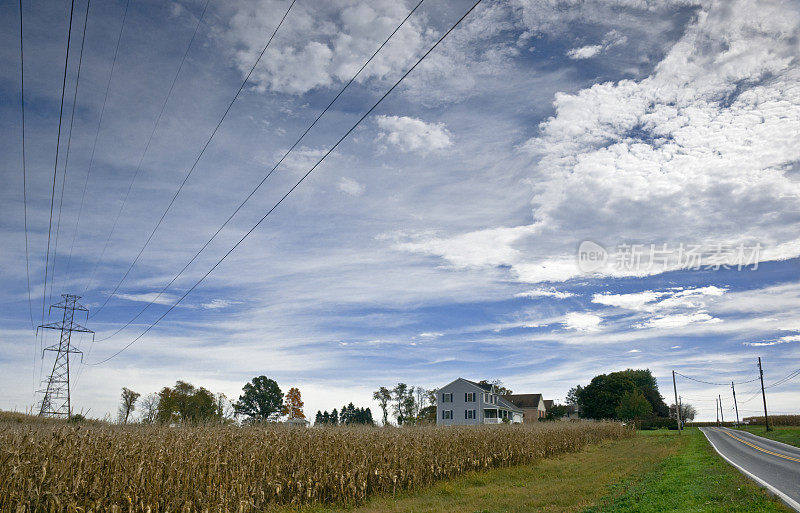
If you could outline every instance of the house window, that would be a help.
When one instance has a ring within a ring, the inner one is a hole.
[[[484,402],[489,403],[490,401],[490,395],[486,393],[484,393]]]
[[[475,402],[476,400],[476,393],[472,392],[473,393],[465,393],[465,402]]]
[[[442,419],[445,420],[451,420],[453,417],[453,411],[451,410],[442,410]]]
[[[473,410],[465,410],[465,419],[475,419],[477,418],[476,414],[476,410],[472,409]]]
[[[452,403],[453,401],[453,394],[451,393],[443,393],[442,396],[442,402],[445,403]]]

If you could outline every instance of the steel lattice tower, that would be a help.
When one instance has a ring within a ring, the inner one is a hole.
[[[38,391],[44,394],[40,407],[39,416],[60,416],[71,417],[70,382],[70,353],[80,354],[82,359],[82,352],[70,344],[72,332],[92,333],[94,337],[94,332],[80,325],[75,322],[75,310],[85,312],[88,320],[88,309],[77,302],[81,296],[62,294],[64,300],[50,307],[64,310],[62,321],[41,325],[37,328],[50,329],[60,331],[60,339],[58,343],[45,348],[42,354],[43,359],[45,350],[56,352],[56,356],[51,374],[47,380],[45,389]]]

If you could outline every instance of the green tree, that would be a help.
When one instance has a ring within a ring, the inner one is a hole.
[[[495,379],[493,380],[482,380],[478,383],[484,385],[490,385],[488,384],[494,385],[496,390],[498,394],[503,395],[513,395],[513,391],[505,387],[500,379]]]
[[[628,392],[633,391],[636,387],[634,383],[629,377],[612,373],[607,375],[605,374],[594,377],[590,383],[581,390],[578,399],[578,403],[583,417],[597,419],[609,419],[616,418],[616,408],[619,404],[622,397]]]
[[[389,403],[392,399],[392,392],[385,387],[381,386],[377,391],[373,392],[373,399],[377,401],[382,411],[383,425],[388,425],[388,413]]]
[[[577,406],[579,403],[579,397],[581,392],[583,388],[581,385],[577,385],[569,390],[565,401],[567,405],[572,405]]]
[[[127,424],[131,412],[135,411],[135,404],[140,396],[141,395],[123,386],[121,396],[121,403],[118,412],[119,421],[124,424]]]
[[[160,422],[166,424],[176,423],[187,424],[194,424],[208,422],[216,422],[221,421],[218,408],[217,397],[208,390],[202,387],[198,388],[187,382],[177,381],[174,387],[164,387],[159,393],[158,408],[156,419]]]
[[[617,418],[628,421],[634,421],[638,424],[641,419],[652,412],[652,406],[645,396],[642,391],[638,389],[633,390],[625,393],[621,399],[619,404],[616,409]]]
[[[561,418],[565,416],[567,412],[566,406],[558,404],[553,404],[547,412],[546,417],[549,420],[556,420]]]
[[[593,378],[590,384],[584,387],[577,386],[568,393],[568,402],[576,399],[582,417],[600,419],[616,417],[616,409],[625,393],[635,390],[639,390],[651,406],[652,411],[658,416],[668,416],[669,410],[660,394],[656,380],[649,369],[625,369],[627,370],[600,375]]]
[[[275,420],[280,414],[283,408],[283,393],[275,381],[262,375],[252,379],[250,383],[245,384],[243,388],[243,393],[233,407],[237,415],[243,415],[252,421],[260,421]]]

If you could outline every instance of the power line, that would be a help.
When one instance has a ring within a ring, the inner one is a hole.
[[[130,194],[134,183],[140,171],[144,158],[148,151],[168,102],[171,96],[180,73],[194,42],[205,15],[210,0],[206,0],[203,9],[187,47],[183,54],[178,67],[166,95],[164,99],[136,168],[129,183],[124,197],[112,224],[111,229],[107,237],[99,256],[96,260],[85,287],[84,292],[88,289],[93,279],[98,266],[104,256]],[[88,182],[89,173],[87,173],[81,204],[82,208]],[[73,238],[73,248],[80,218],[80,209],[76,223],[76,227]],[[70,260],[71,258],[72,248],[70,251]]]
[[[46,260],[43,292],[42,307],[42,324],[44,324],[45,307],[47,294],[47,283],[49,264],[50,244],[53,214],[55,191],[57,178],[58,160],[60,145],[61,128],[63,115],[63,111],[67,72],[68,66],[72,24],[74,9],[74,0],[72,0],[71,4],[68,28],[68,33],[61,96],[61,104],[60,109],[57,140],[51,197],[50,208],[50,215],[48,232]]]
[[[36,328],[33,320],[30,278],[29,253],[27,211],[27,185],[25,127],[26,127],[25,118],[24,79],[23,12],[22,0],[19,0],[19,9],[20,19],[19,27],[20,49],[20,97],[21,111],[22,133],[21,139],[22,145],[23,196],[24,214],[25,250],[26,276],[30,319],[32,328]]]
[[[85,16],[80,49],[73,100],[69,125],[67,146],[66,150],[64,168],[62,176],[62,183],[58,215],[53,261],[51,277],[50,301],[52,304],[52,291],[55,281],[55,273],[57,260],[57,256],[61,217],[64,197],[66,180],[71,146],[71,139],[72,133],[79,86],[85,40],[90,4],[91,0],[87,0]]]
[[[96,340],[100,342],[107,340],[117,335],[129,326],[160,298],[167,289],[176,281],[211,243],[261,187],[279,166],[298,145],[323,116],[369,64],[422,4],[424,0],[420,0],[401,22],[363,64],[360,68],[305,130],[286,152],[237,207],[234,211],[206,242],[184,266],[157,294],[153,299],[149,302],[131,319],[109,336]]]
[[[677,374],[689,380],[705,384],[717,386],[727,386],[731,383],[718,383],[710,382],[694,378],[680,373],[676,371],[676,375]],[[744,384],[753,382],[758,381],[758,377],[750,380],[735,382],[735,384]]]
[[[430,49],[425,52],[395,83],[392,87],[381,96],[358,120],[352,127],[345,132],[329,150],[284,194],[236,243],[233,247],[229,250],[190,288],[157,319],[152,323],[140,334],[120,350],[103,360],[89,365],[100,365],[119,355],[146,334],[177,306],[198,286],[258,227],[343,141],[376,109],[425,58],[438,47],[438,46],[452,31],[456,29],[467,16],[480,4],[482,0],[477,0],[464,15],[459,18],[454,25],[443,34]]]
[[[147,247],[169,211],[202,157],[223,122],[258,64],[291,10],[297,0],[292,0],[289,6],[264,47],[227,107],[219,121],[211,133],[189,170],[153,229],[131,264],[117,284],[102,304],[94,313],[92,317],[96,316],[108,303],[116,293]]]
[[[72,246],[74,247],[75,235],[82,210],[89,178],[94,162],[95,154],[100,132],[111,84],[115,69],[120,45],[126,22],[130,0],[127,0],[125,6],[119,32],[117,38],[113,55],[109,76],[107,81],[103,100],[98,120],[88,166],[79,211],[76,220],[76,230],[73,234]],[[71,258],[72,248],[70,251],[70,260]]]
[[[770,388],[774,387],[779,386],[791,380],[800,375],[800,369],[796,369],[783,378],[782,378],[775,382],[765,387],[766,388]]]

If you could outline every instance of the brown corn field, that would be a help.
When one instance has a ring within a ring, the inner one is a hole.
[[[77,425],[55,422],[35,422],[0,417],[0,512],[239,512],[264,511],[276,505],[332,502],[352,505],[374,494],[391,494],[401,490],[424,486],[468,471],[528,463],[549,456],[579,450],[591,443],[631,436],[630,430],[613,423],[545,423],[533,425],[462,427],[362,428],[215,427],[188,427]]]

